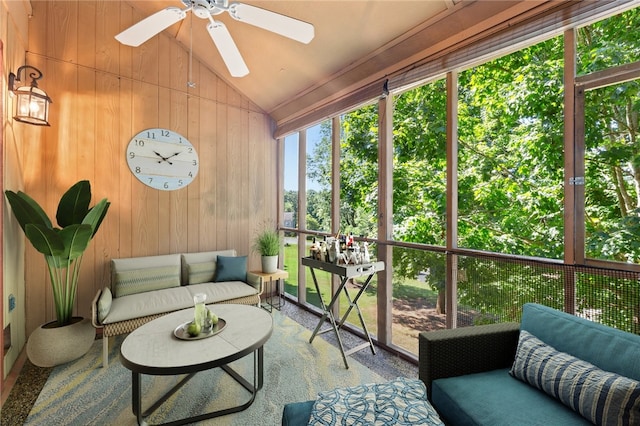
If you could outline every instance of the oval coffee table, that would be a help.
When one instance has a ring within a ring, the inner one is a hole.
[[[165,424],[178,425],[192,423],[244,410],[252,404],[256,393],[263,385],[263,345],[271,336],[273,325],[271,315],[258,307],[232,304],[215,304],[208,307],[227,323],[224,329],[213,336],[197,340],[181,340],[174,336],[174,330],[180,325],[193,319],[194,308],[178,311],[153,320],[141,326],[127,336],[121,345],[120,352],[121,363],[132,372],[132,408],[139,424],[144,424],[144,418],[148,416],[177,391],[197,372],[220,367],[251,393],[250,399],[241,405],[194,416]],[[178,375],[187,374],[187,376],[148,409],[143,412],[141,401],[141,374],[152,375]],[[253,385],[226,364],[251,354],[254,355],[253,367],[254,371]]]

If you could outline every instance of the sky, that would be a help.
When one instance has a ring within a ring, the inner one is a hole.
[[[297,181],[298,177],[298,132],[285,137],[284,150],[284,190],[298,190],[298,185]],[[320,124],[307,129],[307,153],[313,152],[321,138],[320,131]],[[320,186],[314,181],[307,180],[307,190],[319,190]]]

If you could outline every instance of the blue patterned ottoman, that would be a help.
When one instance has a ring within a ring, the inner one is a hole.
[[[427,400],[426,388],[423,382],[417,379],[398,378],[382,384],[368,384],[345,388],[341,388],[319,393],[318,398],[314,401],[287,404],[284,408],[282,422],[283,426],[332,425],[443,425],[437,413]]]

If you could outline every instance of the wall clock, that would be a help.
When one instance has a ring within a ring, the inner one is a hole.
[[[141,131],[130,140],[127,148],[126,157],[128,165],[134,176],[144,184],[156,189],[169,191],[184,188],[193,181],[199,171],[199,159],[195,149],[188,139],[176,132],[162,128],[152,128]]]

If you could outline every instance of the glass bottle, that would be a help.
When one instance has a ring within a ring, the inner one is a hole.
[[[204,327],[205,323],[205,320],[207,316],[207,310],[205,304],[206,298],[206,294],[202,293],[196,293],[193,297],[195,307],[194,310],[194,322],[200,325],[200,327]]]

